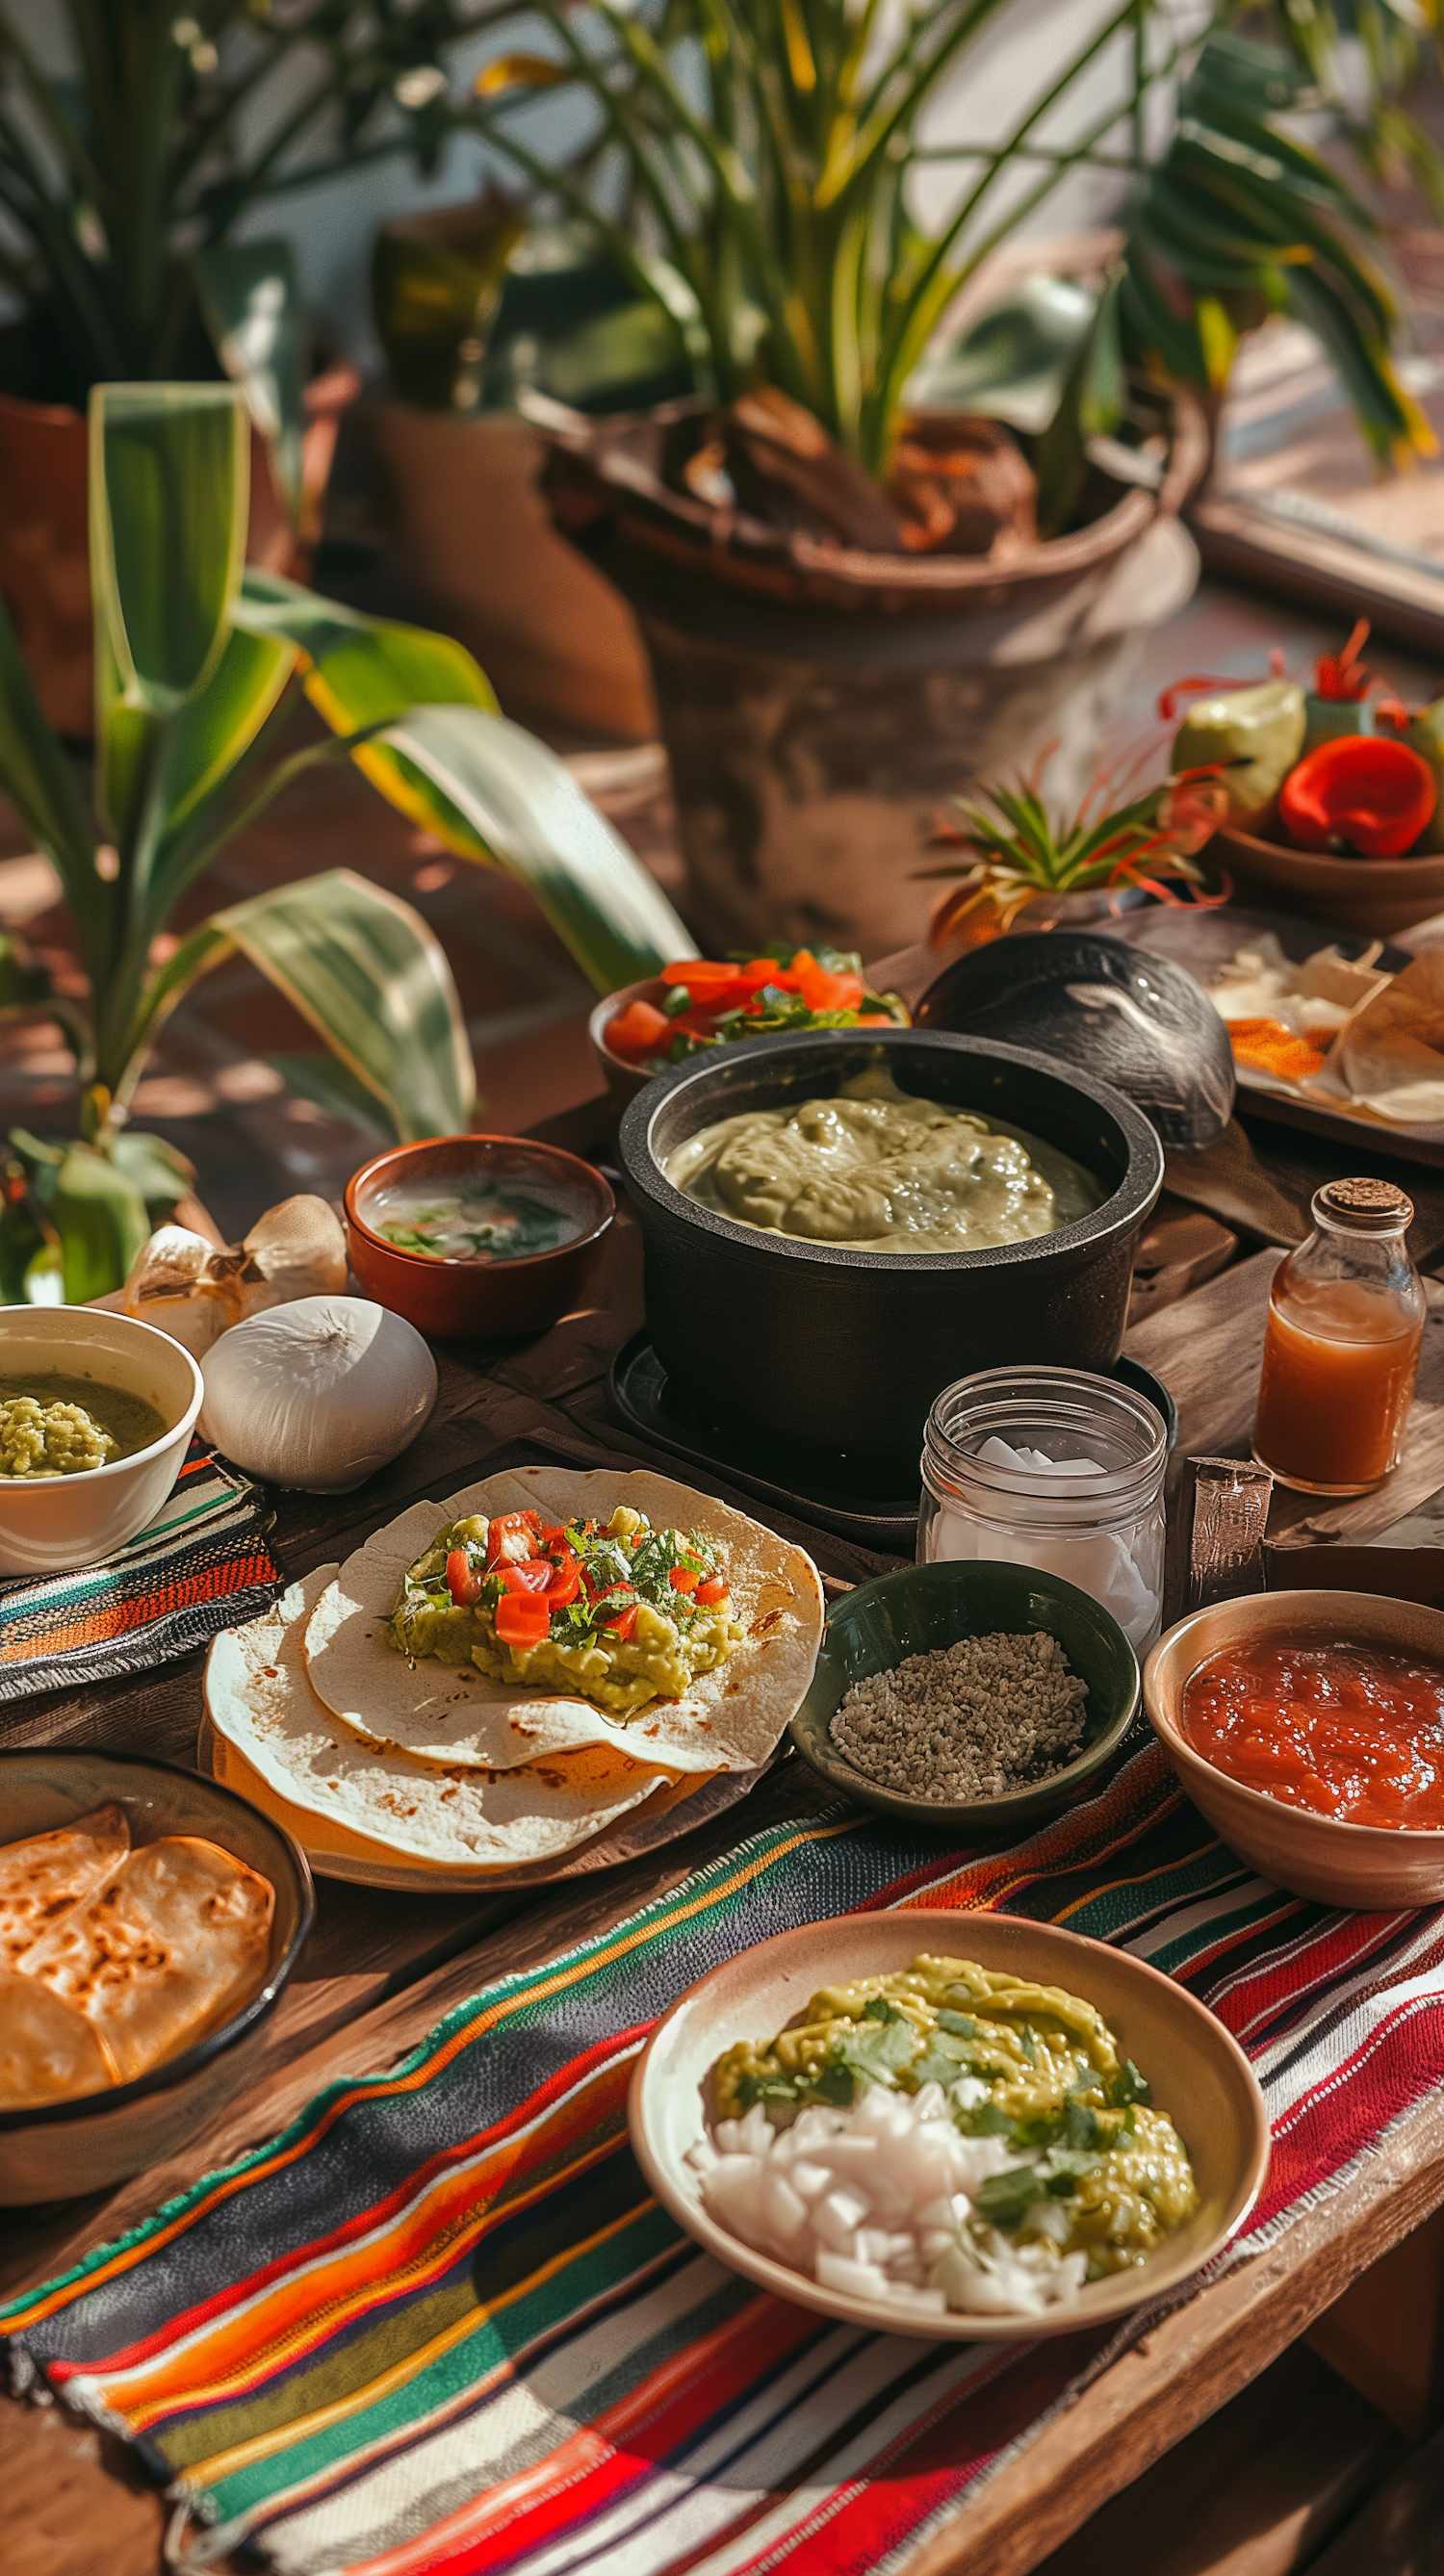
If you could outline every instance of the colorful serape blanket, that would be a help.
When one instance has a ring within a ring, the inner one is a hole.
[[[55,1688],[144,1670],[190,1651],[221,1629],[258,1616],[282,1589],[282,1580],[263,1538],[267,1515],[256,1488],[194,1438],[172,1494],[149,1526],[102,1564],[63,1575],[0,1581],[0,1704]]]
[[[1151,1744],[1133,1755],[1100,1795],[1006,1854],[964,1855],[844,1809],[770,1828],[621,1923],[542,1966],[503,1977],[457,2008],[392,2072],[333,2083],[284,2131],[43,2291],[1,2309],[20,2389],[50,2388],[124,2437],[175,2496],[191,2542],[174,2563],[199,2568],[244,2541],[284,2576],[566,2576],[889,2576],[929,2534],[965,2515],[975,2486],[1147,2323],[1006,2347],[869,2335],[763,2294],[697,2250],[648,2196],[626,2141],[627,2078],[654,2020],[694,1978],[758,1939],[837,1912],[922,1905],[1006,1909],[1124,1944],[1201,1995],[1249,2051],[1272,2110],[1273,2168],[1238,2261],[1329,2189],[1444,2072],[1444,1926],[1439,1912],[1351,1917],[1281,1895],[1217,1842]]]

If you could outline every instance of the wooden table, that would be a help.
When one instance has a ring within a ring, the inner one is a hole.
[[[200,2174],[276,2129],[332,2076],[384,2068],[487,1977],[536,1963],[608,1925],[773,1817],[822,1799],[809,1773],[790,1757],[736,1811],[648,1859],[545,1896],[396,1897],[320,1881],[317,1933],[276,2015],[252,2090],[168,2164],[96,2199],[0,2215],[0,2293],[11,2295],[122,2232]],[[908,2576],[1022,2576],[1118,2489],[1272,2361],[1353,2280],[1444,2200],[1444,2102],[1413,2112],[1355,2183],[1300,2219],[1282,2240],[1167,2319],[970,2501],[958,2522],[914,2553]],[[585,1307],[528,1348],[440,1348],[441,1400],[424,1436],[396,1465],[344,1500],[281,1496],[272,1543],[288,1578],[347,1551],[411,1500],[446,1492],[520,1458],[588,1463],[649,1453],[609,1420],[605,1387],[609,1359],[642,1320],[640,1238],[624,1206]],[[155,2576],[165,2509],[109,2437],[13,2402],[0,2406],[0,2495],[5,2498],[5,2576]],[[1277,1253],[1257,1251],[1132,1331],[1127,1348],[1169,1382],[1180,1410],[1179,1468],[1189,1453],[1246,1452],[1269,1280]],[[144,1747],[173,1759],[192,1760],[200,1710],[199,1655],[150,1675],[38,1698],[0,1711],[0,1740]],[[1434,1286],[1406,1457],[1386,1495],[1317,1513],[1303,1497],[1278,1496],[1274,1529],[1309,1523],[1366,1534],[1444,1483],[1444,1289]],[[775,1525],[807,1545],[834,1586],[867,1577],[894,1560],[770,1513]],[[566,1142],[597,1145],[596,1107],[565,1120]]]

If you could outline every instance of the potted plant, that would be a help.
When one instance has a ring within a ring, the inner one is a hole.
[[[0,277],[21,309],[0,331],[0,583],[49,717],[64,732],[90,732],[90,615],[86,584],[85,401],[97,381],[229,377],[242,385],[256,430],[249,553],[275,570],[303,573],[316,538],[340,411],[359,381],[343,366],[311,378],[289,242],[236,238],[238,226],[275,196],[406,150],[433,168],[449,125],[433,48],[454,17],[450,5],[369,15],[317,0],[277,11],[255,0],[198,0],[173,10],[149,0],[56,0],[46,14],[47,70],[10,10],[0,10]]]
[[[1202,36],[1185,39],[1162,0],[1128,0],[1064,47],[1003,135],[946,147],[930,140],[929,111],[1012,22],[1021,48],[1037,21],[1002,0],[955,0],[887,20],[838,0],[764,0],[744,14],[725,0],[589,0],[577,10],[542,0],[550,51],[498,56],[481,73],[473,117],[516,169],[591,222],[619,265],[663,302],[698,371],[699,401],[600,426],[533,404],[559,452],[553,507],[633,599],[650,649],[699,927],[723,949],[778,934],[881,953],[919,933],[927,902],[913,875],[940,799],[966,779],[1014,771],[1058,735],[1060,792],[1075,800],[1149,628],[1183,602],[1197,564],[1176,512],[1208,461],[1208,432],[1239,332],[1274,309],[1297,313],[1323,336],[1378,447],[1396,454],[1426,434],[1389,356],[1396,305],[1367,245],[1375,219],[1337,171],[1279,121],[1320,92],[1291,12],[1273,10],[1278,46],[1242,39],[1223,0]],[[1053,422],[1030,442],[1031,489],[1019,484],[1020,441],[908,404],[919,365],[953,301],[1069,173],[1104,166],[1130,189],[1123,242],[1092,304]],[[610,145],[622,214],[575,172],[548,166],[519,110],[540,90],[590,99]],[[953,163],[962,193],[945,222],[925,229],[913,209],[924,163]]]
[[[72,913],[89,992],[83,1005],[55,995],[16,939],[0,940],[0,1013],[57,1020],[74,1054],[82,1088],[80,1136],[51,1142],[13,1133],[9,1174],[0,1174],[0,1296],[78,1302],[118,1287],[145,1235],[181,1198],[192,1176],[163,1142],[128,1127],[127,1106],[158,1028],[191,984],[238,948],[296,1005],[403,1140],[465,1129],[474,1108],[473,1071],[455,988],[438,942],[408,905],[343,869],[236,903],[175,939],[166,927],[217,850],[305,767],[352,757],[384,795],[465,857],[504,865],[523,880],[601,992],[689,952],[688,935],[651,879],[548,749],[502,717],[479,668],[452,639],[365,618],[244,562],[250,450],[241,399],[229,386],[117,384],[93,389],[89,413],[97,709],[93,804],[41,712],[10,622],[0,608],[0,784],[55,867]],[[268,762],[265,726],[294,676],[333,738]]]

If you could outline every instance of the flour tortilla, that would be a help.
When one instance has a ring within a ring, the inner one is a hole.
[[[133,1849],[108,1879],[26,1954],[22,1973],[85,2016],[124,2083],[173,2056],[241,2009],[262,1986],[269,1961],[274,1892],[271,1882],[207,1838],[173,1834]]]
[[[110,1801],[63,1826],[0,1847],[0,1968],[16,1968],[34,1945],[107,1878],[130,1850],[130,1832],[124,1808]]]
[[[308,1681],[301,1641],[307,1620],[338,1570],[328,1565],[290,1588],[271,1612],[243,1629],[222,1632],[209,1649],[204,1686],[207,1709],[218,1738],[261,1780],[305,1848],[323,1854],[430,1867],[507,1870],[563,1857],[671,1783],[672,1773],[603,1747],[537,1765],[524,1764],[498,1775],[469,1768],[446,1771],[369,1747],[319,1702]],[[235,1786],[244,1786],[223,1752],[222,1763]]]
[[[304,1646],[310,1683],[327,1707],[364,1743],[396,1748],[429,1765],[503,1770],[594,1744],[684,1772],[752,1770],[765,1763],[810,1684],[821,1636],[824,1606],[819,1575],[807,1554],[720,1501],[651,1473],[525,1468],[503,1472],[440,1503],[415,1505],[350,1557],[309,1618]],[[462,1516],[537,1508],[546,1522],[586,1516],[604,1522],[620,1503],[642,1512],[654,1527],[695,1528],[716,1540],[724,1551],[733,1614],[746,1633],[724,1665],[700,1677],[685,1699],[652,1701],[626,1723],[579,1696],[530,1692],[427,1657],[409,1665],[383,1634],[407,1568],[425,1552],[441,1529]]]
[[[30,2108],[111,2089],[118,2078],[98,2035],[84,2015],[36,1979],[18,1973],[0,1972],[0,2111]]]

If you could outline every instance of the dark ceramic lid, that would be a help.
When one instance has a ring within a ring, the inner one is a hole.
[[[1100,935],[1060,930],[1003,937],[971,951],[946,967],[922,997],[913,1017],[919,1027],[960,1031],[1027,1047],[1114,1086],[1147,1115],[1168,1148],[1197,1148],[1212,1142],[1229,1122],[1236,1090],[1227,1028],[1200,985],[1184,968],[1164,958]]]

